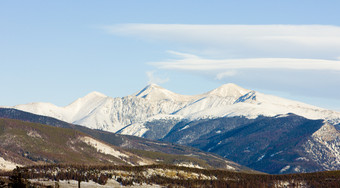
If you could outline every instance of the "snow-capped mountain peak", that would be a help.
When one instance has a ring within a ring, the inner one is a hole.
[[[160,85],[154,84],[150,84],[138,92],[134,94],[136,97],[141,98],[148,99],[146,100],[153,101],[169,100],[172,101],[186,101],[191,98],[191,96],[181,95],[168,90],[159,86]]]
[[[71,118],[72,122],[74,122],[87,116],[95,109],[96,109],[101,106],[104,101],[106,101],[106,99],[110,98],[103,94],[95,91],[90,93],[85,96],[78,99],[69,105],[63,108],[70,114],[72,114]]]
[[[150,84],[148,85],[141,90],[134,94],[135,96],[144,98],[150,94],[151,93],[163,93],[161,92],[165,90],[165,89],[156,84]]]
[[[222,97],[229,97],[238,98],[244,95],[250,91],[250,90],[245,89],[237,85],[232,83],[227,83],[229,84],[225,84],[207,93],[207,95],[213,96],[211,95]]]
[[[95,91],[94,91],[90,93],[74,101],[74,102],[67,106],[68,107],[74,106],[76,105],[80,105],[82,106],[87,103],[92,103],[94,101],[103,100],[101,99],[107,98],[107,96],[99,92]]]

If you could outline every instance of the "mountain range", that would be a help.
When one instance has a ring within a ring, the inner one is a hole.
[[[227,84],[206,93],[191,96],[177,94],[152,83],[139,91],[129,96],[113,98],[97,92],[93,92],[64,107],[59,107],[49,103],[33,103],[15,106],[11,108],[54,118],[89,128],[116,133],[141,137],[154,140],[167,142],[195,147],[207,152],[212,152],[259,171],[276,174],[281,173],[287,173],[308,172],[326,170],[340,170],[340,135],[339,131],[340,113],[335,111],[325,109],[303,103],[261,93],[243,88],[234,84]]]
[[[333,124],[340,124],[340,112],[333,111],[298,102],[260,93],[255,91],[245,89],[234,84],[227,84],[208,92],[198,95],[189,96],[177,94],[154,84],[150,84],[141,90],[129,96],[112,98],[98,92],[93,92],[79,99],[64,107],[59,107],[49,103],[33,103],[13,106],[13,108],[37,114],[56,118],[70,123],[82,125],[91,128],[114,132],[118,132],[129,135],[141,136],[149,130],[145,125],[146,122],[161,119],[179,121],[185,119],[193,120],[209,118],[243,116],[253,119],[261,115],[272,117],[281,114],[293,113],[311,119],[324,119]]]

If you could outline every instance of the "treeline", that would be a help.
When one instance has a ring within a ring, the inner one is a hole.
[[[25,183],[27,179],[34,179],[45,178],[56,181],[65,180],[75,180],[79,182],[86,182],[91,180],[95,182],[103,185],[107,183],[108,179],[113,179],[124,185],[142,184],[142,183],[163,185],[169,187],[229,187],[233,188],[244,187],[276,187],[279,185],[287,185],[290,187],[328,187],[333,188],[340,187],[340,171],[335,171],[308,173],[281,175],[253,174],[243,173],[221,170],[212,170],[192,168],[168,165],[129,166],[101,165],[88,165],[66,164],[56,164],[52,165],[37,165],[17,168],[11,172],[0,174],[3,176],[11,177],[10,179]],[[146,172],[151,169],[165,169],[170,170],[175,173],[173,177],[169,177],[162,174],[152,174],[146,175]],[[184,175],[178,172],[185,172],[189,174],[195,174],[199,176],[194,178]]]

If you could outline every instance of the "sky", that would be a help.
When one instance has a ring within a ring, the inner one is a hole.
[[[149,84],[154,83],[177,93],[190,95],[204,93],[226,83],[234,83],[244,88],[299,101],[326,108],[340,111],[340,1],[334,0],[323,1],[319,0],[249,0],[231,1],[174,0],[168,1],[150,0],[98,1],[76,0],[72,1],[64,0],[53,1],[39,0],[24,1],[0,0],[0,60],[2,88],[0,94],[0,106],[8,106],[33,102],[50,102],[61,107],[95,90],[111,97],[120,97],[132,94]]]

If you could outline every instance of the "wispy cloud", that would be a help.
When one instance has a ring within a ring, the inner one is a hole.
[[[162,78],[158,76],[155,75],[155,71],[147,71],[146,74],[148,78],[148,84],[160,84],[165,83],[169,81],[169,78]]]
[[[269,57],[274,58],[276,57],[297,58],[337,59],[340,53],[340,27],[336,26],[320,25],[201,25],[179,24],[122,24],[103,27],[111,34],[131,36],[149,40],[168,42],[175,43],[179,45],[193,49],[201,54],[207,52],[230,58],[258,58]]]

